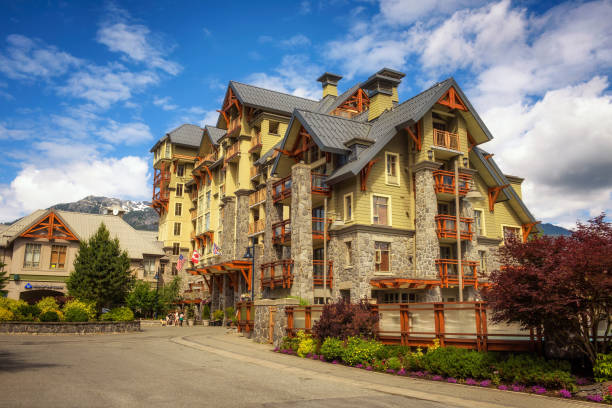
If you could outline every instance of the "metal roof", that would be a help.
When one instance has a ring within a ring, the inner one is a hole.
[[[312,100],[262,88],[233,81],[230,81],[230,86],[234,91],[237,97],[242,104],[290,115],[294,109],[316,110],[319,103],[319,101]]]
[[[215,127],[210,125],[206,125],[205,128],[210,138],[213,145],[217,145],[219,144],[219,140],[223,137],[226,132],[226,130]]]
[[[169,132],[157,142],[150,150],[152,153],[161,143],[169,138],[171,143],[195,148],[199,148],[204,130],[199,126],[191,124],[184,124]]]

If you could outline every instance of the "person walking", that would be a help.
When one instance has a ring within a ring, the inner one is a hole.
[[[181,312],[179,317],[180,321],[180,326],[182,327],[183,325],[184,315],[182,311]]]
[[[178,328],[179,322],[179,315],[178,311],[175,311],[174,317],[175,317],[174,323]]]

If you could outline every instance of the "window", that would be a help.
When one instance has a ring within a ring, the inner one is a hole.
[[[349,221],[353,220],[353,195],[354,194],[351,193],[344,195],[344,221]]]
[[[353,266],[352,247],[352,243],[351,241],[347,241],[346,243],[345,241],[346,251],[346,259],[347,267],[351,267]]]
[[[210,213],[206,213],[205,216],[205,231],[211,230],[210,229]]]
[[[24,260],[24,267],[29,268],[39,268],[40,264],[40,260],[41,244],[26,244]]]
[[[177,183],[176,188],[176,195],[177,197],[181,197],[183,194],[183,184]]]
[[[514,237],[516,239],[520,240],[520,228],[518,227],[507,226],[503,226],[503,237],[505,244],[510,237]]]
[[[486,251],[478,251],[480,264],[480,274],[485,275],[487,270],[486,257]]]
[[[151,276],[155,276],[155,258],[144,258],[144,268],[143,277]]]
[[[184,176],[184,172],[185,168],[184,165],[179,165],[178,164],[176,173],[178,177],[182,177]]]
[[[374,195],[372,197],[372,224],[381,225],[391,225],[391,220],[389,208],[389,197],[386,197]]]
[[[269,133],[272,134],[278,135],[279,129],[279,122],[274,121],[270,121],[269,124]]]
[[[474,221],[476,234],[479,236],[483,236],[484,234],[482,214],[484,212],[481,210],[474,210]]]
[[[50,268],[54,269],[63,269],[65,266],[66,253],[67,247],[62,245],[52,245],[51,254],[50,264]]]
[[[180,203],[176,203],[175,206],[175,216],[181,216],[182,210],[182,204]]]
[[[179,275],[178,274],[177,267],[177,263],[172,263],[172,267],[171,272],[173,276]]]
[[[399,168],[398,170],[399,162],[399,155],[394,153],[386,153],[386,183],[388,184],[399,185]]]
[[[375,272],[390,272],[390,244],[387,242],[375,242]]]
[[[175,255],[179,255],[180,251],[180,243],[175,243],[177,242],[173,243],[173,249],[172,254]]]
[[[169,143],[166,143],[165,153],[165,157],[168,158],[170,158],[171,151],[171,147]]]
[[[211,204],[211,191],[207,191],[206,194],[206,209],[209,209]]]
[[[174,235],[177,236],[181,235],[181,223],[179,222],[175,222],[174,225]]]
[[[438,203],[438,214],[441,215],[451,215],[450,208],[448,203]]]

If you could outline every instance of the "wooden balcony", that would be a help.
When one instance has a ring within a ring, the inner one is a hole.
[[[455,177],[454,172],[443,170],[435,170],[433,174],[435,185],[435,189],[436,193],[441,194],[455,194]],[[465,196],[469,190],[469,181],[471,180],[471,176],[467,174],[459,173],[459,196]]]
[[[261,151],[262,145],[262,138],[261,133],[257,133],[252,137],[251,142],[251,146],[248,153],[252,153]]]
[[[274,203],[281,202],[285,203],[291,196],[291,191],[292,183],[291,176],[287,176],[273,184],[273,199]],[[313,195],[313,205],[317,204],[314,195],[321,196],[329,196],[331,191],[330,187],[326,184],[327,176],[322,174],[312,173],[311,176],[311,192]]]
[[[206,155],[197,162],[194,168],[196,168],[203,164],[208,165],[212,164],[218,160],[218,152],[215,151],[210,153]]]
[[[267,287],[274,289],[275,287],[290,288],[292,284],[293,278],[292,274],[293,268],[293,260],[289,259],[284,260],[279,260],[267,263],[261,265],[261,288]]]
[[[193,209],[191,210],[190,211],[190,216],[192,221],[196,220],[197,218],[197,209]]]
[[[259,220],[249,223],[249,229],[248,233],[249,235],[253,235],[261,233],[263,233],[265,226],[265,220],[263,219],[259,219]]]
[[[311,190],[313,194],[328,195],[329,197],[331,191],[330,187],[326,184],[327,176],[323,174],[313,173],[311,175]]]
[[[323,286],[324,278],[324,266],[325,264],[323,260],[313,260],[313,280],[315,286]],[[332,288],[333,276],[333,261],[327,261],[327,274],[325,278],[326,287]]]
[[[291,226],[290,219],[288,219],[283,221],[272,224],[272,240],[273,244],[279,244],[283,245],[285,244],[289,244],[291,240]]]
[[[239,158],[240,154],[240,142],[238,141],[226,148],[225,159],[225,163],[234,162]]]
[[[449,149],[458,151],[460,148],[458,133],[454,133],[437,129],[433,129],[433,136],[434,146],[441,147]]]
[[[250,178],[253,179],[258,176],[260,175],[259,168],[255,166],[252,166],[250,169]]]
[[[456,220],[456,216],[446,215],[439,215],[435,216],[437,227],[436,231],[439,239],[456,239],[457,235]],[[463,240],[472,240],[473,234],[472,228],[473,218],[460,217],[460,238]]]
[[[249,206],[254,206],[266,201],[266,190],[267,189],[263,188],[254,192],[249,195]]]
[[[323,240],[324,234],[324,225],[325,219],[320,217],[312,217],[312,235],[314,240]],[[333,221],[329,218],[327,218],[327,235],[326,239],[329,240],[330,238],[329,231],[329,227]]]
[[[228,125],[226,134],[231,137],[236,135],[240,133],[241,125],[240,121],[240,117],[236,117],[238,118],[231,119],[229,124]]]
[[[436,262],[442,287],[449,287],[449,285],[459,285],[458,260],[454,259],[437,259]],[[478,277],[477,272],[478,262],[474,261],[462,260],[462,270],[463,286],[473,286],[478,289]]]
[[[273,186],[272,198],[274,203],[281,202],[291,197],[291,193],[292,181],[291,176],[288,176],[274,183]]]

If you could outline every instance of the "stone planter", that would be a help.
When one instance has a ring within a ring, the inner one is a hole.
[[[205,326],[209,326],[210,324],[210,320],[202,320],[202,325]]]
[[[17,321],[13,322],[0,322],[0,333],[17,334],[89,334],[116,333],[137,332],[141,331],[140,326],[140,321],[117,322],[104,321],[94,322],[26,322]]]
[[[187,320],[188,324],[189,327],[193,327],[194,325],[194,319],[189,319]]]

